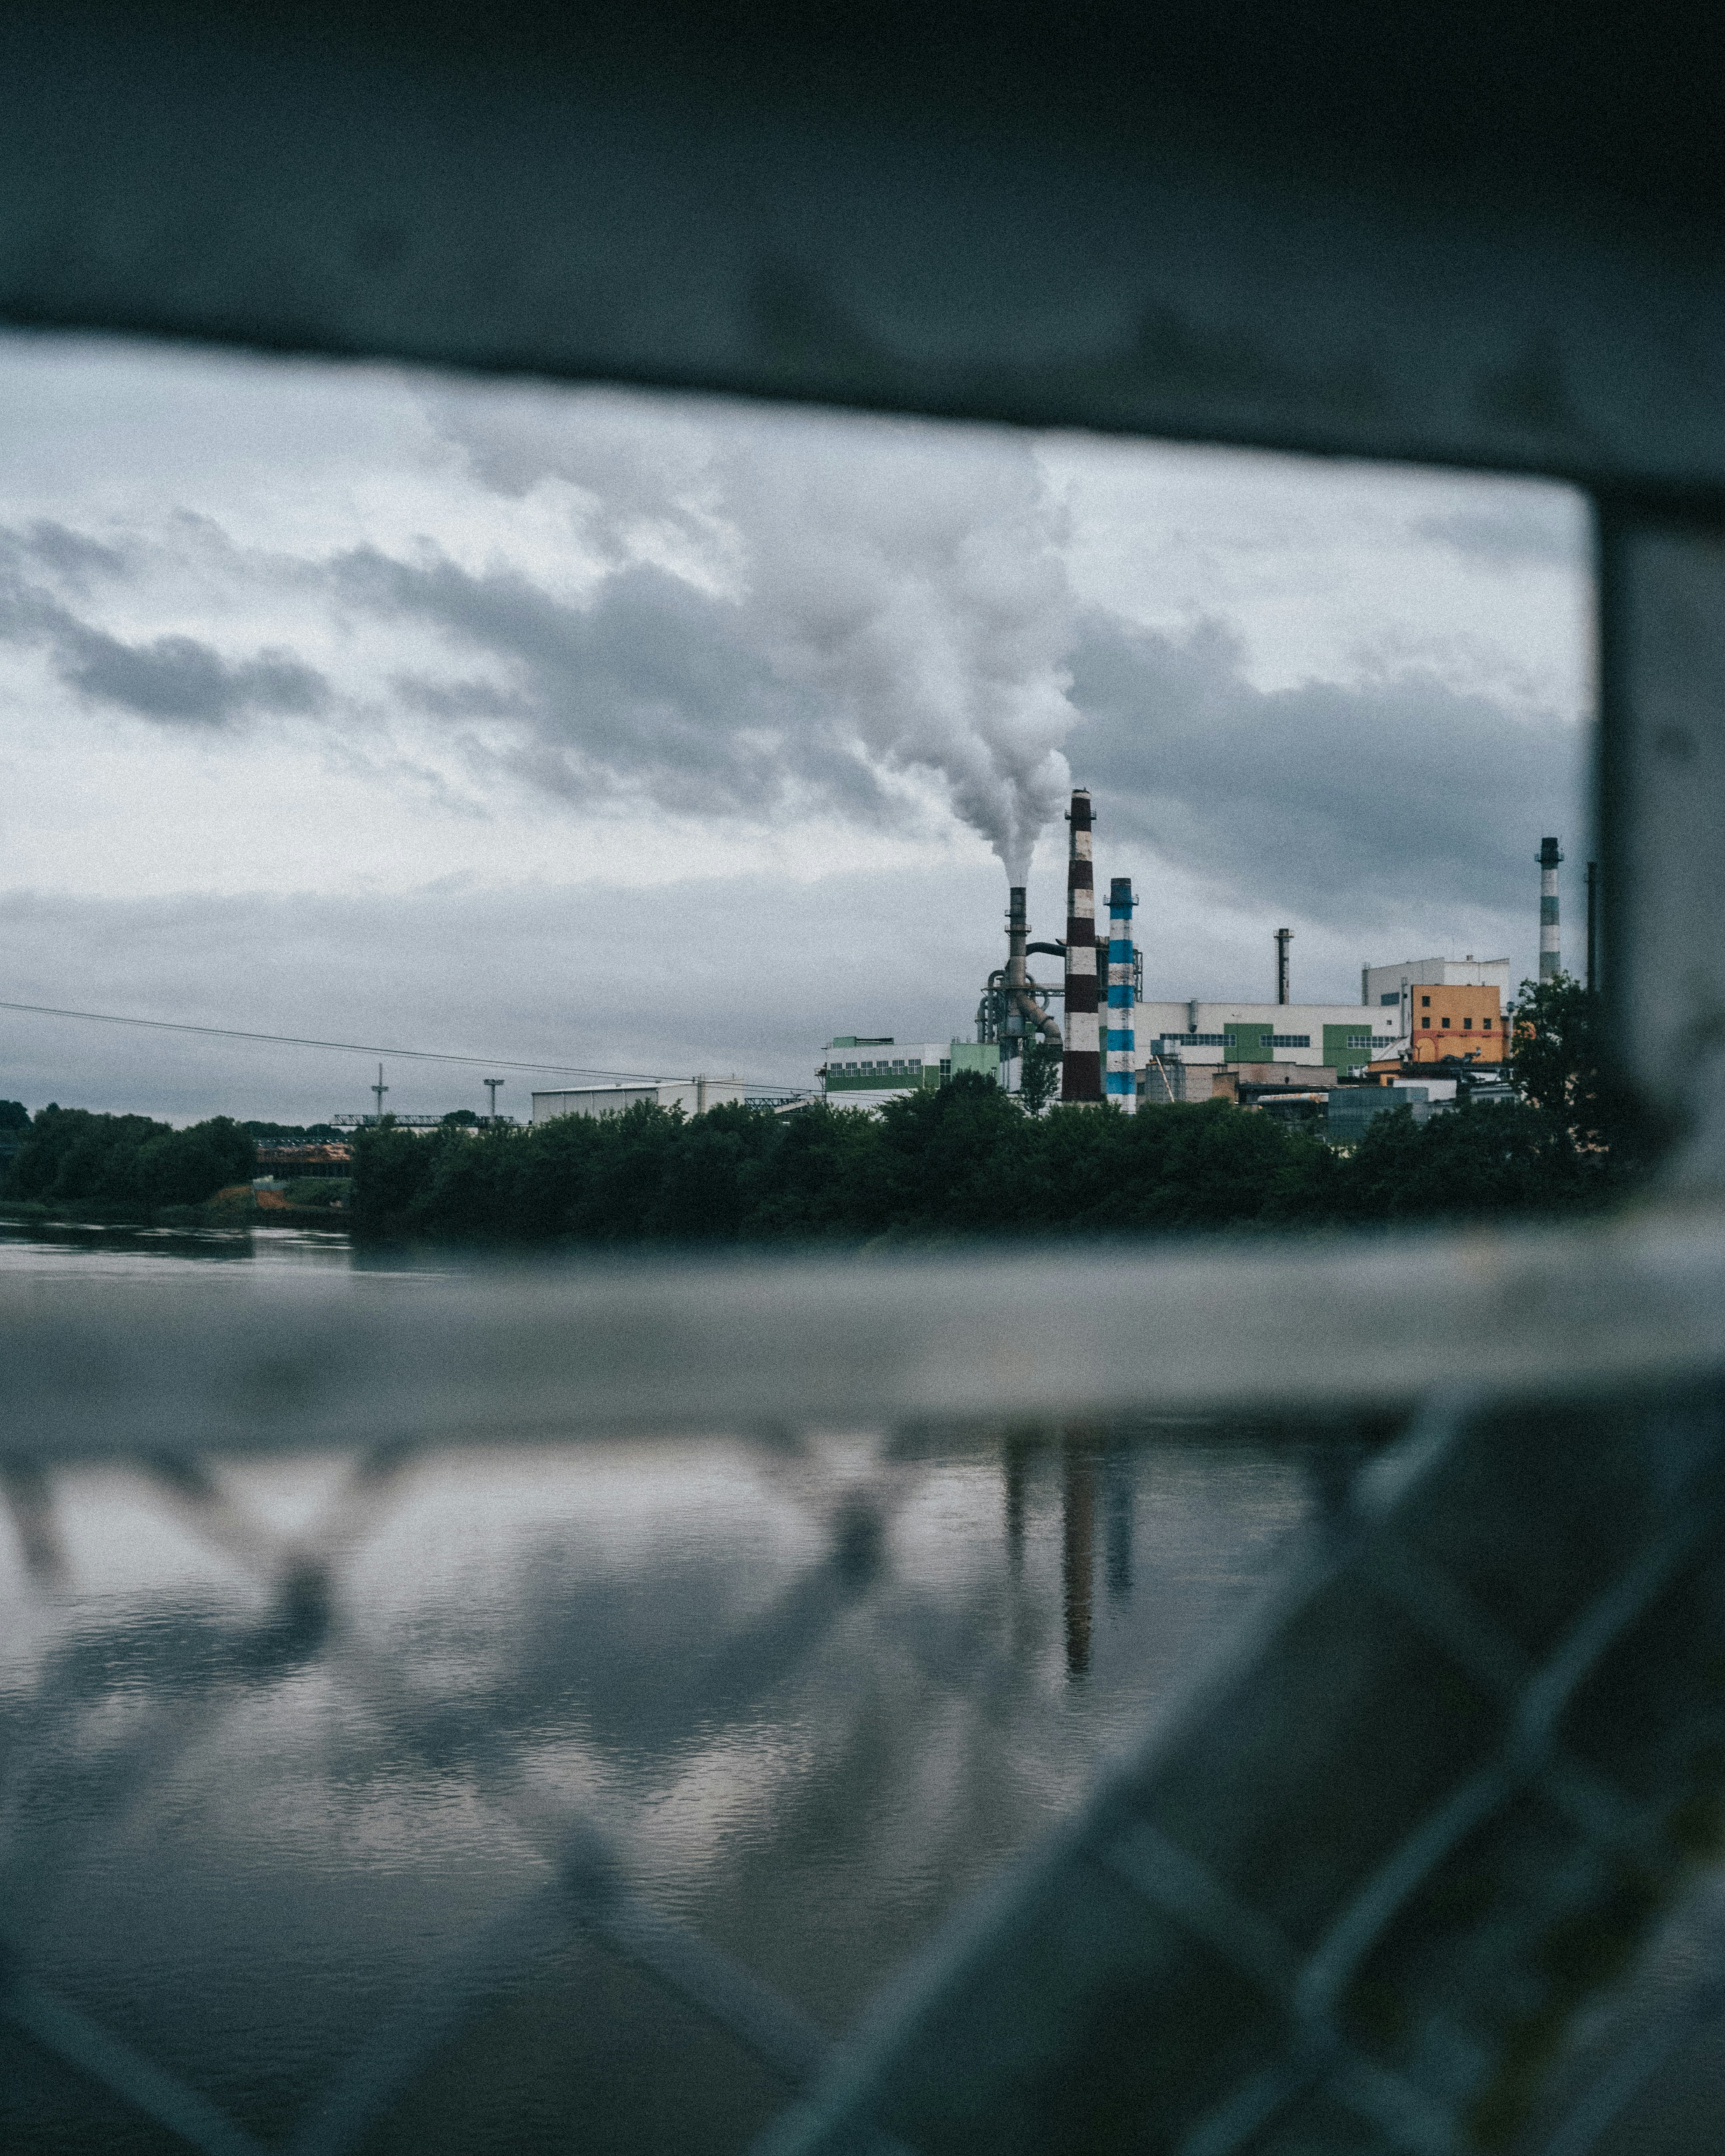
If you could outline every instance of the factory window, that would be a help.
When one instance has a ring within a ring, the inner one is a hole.
[[[1492,1019],[1488,1016],[1482,1019],[1483,1029],[1486,1030],[1492,1029]]]
[[[1271,1035],[1270,1045],[1276,1048],[1306,1048],[1311,1046],[1311,1035]]]
[[[1398,1004],[1400,1000],[1400,990],[1383,993],[1380,996],[1380,1004],[1384,1005]]]
[[[1463,1029],[1472,1029],[1473,1021],[1471,1016],[1464,1016],[1463,1022]]]
[[[1430,1029],[1431,1021],[1428,1016],[1421,1019],[1421,1025],[1423,1029]]]
[[[1421,998],[1422,1007],[1429,1008],[1430,1004],[1430,998],[1428,994]]]
[[[1441,1024],[1443,1028],[1446,1029],[1450,1028],[1451,1022],[1450,1018],[1446,1015],[1442,1018]]]

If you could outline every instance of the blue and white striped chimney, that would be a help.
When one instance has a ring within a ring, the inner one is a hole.
[[[1118,877],[1111,880],[1109,898],[1109,937],[1107,947],[1105,1055],[1105,1099],[1131,1112],[1137,1105],[1135,1035],[1136,966],[1132,927],[1134,899],[1130,878]]]

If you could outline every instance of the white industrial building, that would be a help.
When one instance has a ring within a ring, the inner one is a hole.
[[[937,1088],[959,1070],[971,1070],[999,1079],[1000,1052],[998,1045],[965,1041],[899,1043],[891,1037],[837,1036],[828,1043],[819,1075],[825,1099],[834,1107],[875,1111],[908,1091]]]
[[[537,1124],[570,1114],[595,1116],[619,1114],[637,1105],[681,1108],[686,1115],[697,1115],[722,1103],[740,1102],[745,1098],[745,1082],[733,1075],[723,1078],[700,1076],[686,1081],[649,1081],[532,1093],[531,1122]]]
[[[1294,1065],[1337,1072],[1363,1071],[1370,1060],[1397,1053],[1406,1038],[1400,1012],[1354,1004],[1319,1005],[1209,1002],[1143,1001],[1137,1008],[1137,1064],[1154,1079],[1154,1064]],[[1155,1097],[1154,1082],[1142,1087],[1147,1099]]]
[[[1404,1002],[1407,989],[1419,984],[1452,987],[1496,987],[1499,990],[1502,1008],[1507,1009],[1510,1000],[1510,959],[1479,960],[1470,955],[1461,959],[1432,957],[1362,968],[1362,1002],[1378,1011]]]

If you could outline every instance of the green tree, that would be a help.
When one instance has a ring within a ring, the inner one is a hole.
[[[62,1109],[52,1103],[34,1117],[8,1179],[7,1194],[15,1199],[146,1214],[161,1206],[201,1204],[225,1184],[249,1179],[254,1170],[255,1146],[246,1132],[229,1118],[215,1118],[179,1132],[146,1117]]]
[[[0,1101],[0,1131],[21,1131],[28,1128],[30,1122],[28,1112],[22,1102],[14,1101]]]
[[[1603,998],[1567,974],[1524,983],[1511,1015],[1510,1076],[1524,1100],[1556,1118],[1568,1131],[1573,1144],[1603,1156],[1614,1181],[1626,1182],[1649,1167],[1667,1134],[1619,1066],[1608,1032]]]
[[[1041,1036],[1027,1043],[1021,1060],[1019,1101],[1024,1112],[1037,1116],[1058,1096],[1064,1051],[1060,1042]]]
[[[1530,1103],[1474,1105],[1465,1101],[1419,1124],[1407,1106],[1375,1116],[1346,1158],[1337,1160],[1317,1210],[1339,1222],[1358,1224],[1571,1211],[1599,1202],[1608,1194],[1606,1157],[1577,1147],[1561,1116]]]

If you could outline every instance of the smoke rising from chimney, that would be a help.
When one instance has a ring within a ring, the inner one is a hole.
[[[988,840],[1014,886],[1024,883],[1037,837],[1062,807],[1070,778],[1060,745],[1076,718],[1065,660],[1074,634],[1073,601],[1060,547],[1065,521],[1029,445],[982,432],[957,434],[902,422],[756,415],[719,408],[698,424],[682,413],[668,433],[653,404],[599,392],[576,399],[494,394],[483,403],[453,398],[435,408],[436,424],[487,485],[516,497],[551,480],[579,490],[574,511],[583,555],[614,573],[643,560],[735,603],[737,626],[779,682],[802,693],[814,724],[877,773],[934,777],[960,819]]]

